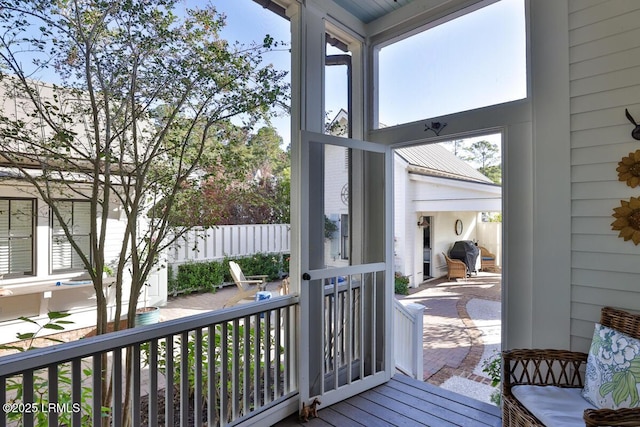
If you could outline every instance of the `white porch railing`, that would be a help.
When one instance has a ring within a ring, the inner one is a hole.
[[[130,408],[132,425],[158,425],[162,416],[158,411],[164,398],[164,418],[167,425],[216,426],[263,423],[267,426],[297,410],[296,338],[298,297],[286,296],[265,301],[99,336],[0,358],[0,401],[7,402],[0,417],[0,427],[19,424],[26,427],[46,425],[57,426],[62,424],[77,427],[89,425],[100,426],[107,415],[113,427],[122,425],[126,407]],[[103,374],[111,381],[111,403],[108,408],[103,408]],[[131,369],[131,385],[127,391],[124,372]]]
[[[226,225],[213,228],[194,228],[176,241],[168,250],[168,265],[177,265],[187,262],[218,260],[222,259],[226,256],[231,257],[237,257],[251,255],[258,253],[290,253],[290,226],[286,224],[250,224],[248,225]]]
[[[425,307],[419,304],[412,303],[405,305],[401,304],[398,300],[394,300],[394,332],[395,346],[394,351],[396,368],[407,375],[423,381],[423,314]]]

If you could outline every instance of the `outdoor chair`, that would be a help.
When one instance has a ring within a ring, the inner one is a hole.
[[[618,407],[638,405],[637,390],[640,380],[637,369],[640,365],[640,355],[637,351],[640,335],[640,315],[605,306],[601,311],[600,324],[596,325],[590,354],[559,350],[509,350],[503,352],[503,391],[502,402],[504,427],[573,426],[640,426],[640,408],[630,408],[614,409]]]
[[[463,261],[452,259],[443,252],[447,265],[448,271],[447,276],[449,281],[454,278],[467,278],[467,269],[466,265]]]
[[[266,281],[267,275],[259,275],[245,276],[240,267],[236,262],[230,260],[229,265],[230,272],[233,279],[238,288],[238,293],[227,302],[224,306],[231,306],[243,300],[255,300],[255,296],[258,291],[264,291],[266,288]]]
[[[481,259],[481,271],[492,271],[496,269],[496,255],[492,253],[486,248],[482,246],[479,246]]]

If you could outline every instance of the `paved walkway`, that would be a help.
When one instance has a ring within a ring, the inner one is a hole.
[[[419,287],[410,290],[410,295],[401,298],[425,306],[424,319],[424,380],[438,386],[452,382],[452,379],[465,379],[489,386],[490,381],[479,367],[483,359],[491,356],[490,349],[499,349],[500,327],[499,303],[501,296],[501,274],[482,272],[470,278],[448,281],[445,277],[426,282]],[[460,388],[469,388],[469,384],[458,382]],[[476,317],[470,315],[470,310]]]

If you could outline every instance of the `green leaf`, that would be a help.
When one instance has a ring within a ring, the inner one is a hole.
[[[48,314],[49,319],[59,319],[64,318],[70,316],[70,313],[65,312],[49,311]]]
[[[630,390],[628,386],[628,382],[624,376],[619,378],[622,380],[618,381],[617,385],[612,395],[615,405],[618,406],[631,394]],[[615,374],[614,379],[615,381]]]
[[[65,328],[59,325],[51,323],[44,325],[43,328],[55,330],[64,330]]]
[[[20,340],[24,340],[33,338],[35,335],[35,333],[19,333],[18,332],[17,337]]]
[[[640,379],[640,357],[637,357],[631,361],[629,369],[629,372],[633,373],[635,377]]]
[[[599,391],[601,396],[603,397],[607,395],[608,394],[612,393],[616,386],[614,382],[608,382],[610,383],[606,383],[601,386]]]

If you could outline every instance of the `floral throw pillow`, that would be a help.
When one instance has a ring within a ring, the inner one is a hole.
[[[610,409],[625,408],[631,408],[640,406],[640,340],[634,338],[610,328],[596,324],[587,363],[585,385],[582,393],[583,397],[597,407]]]

